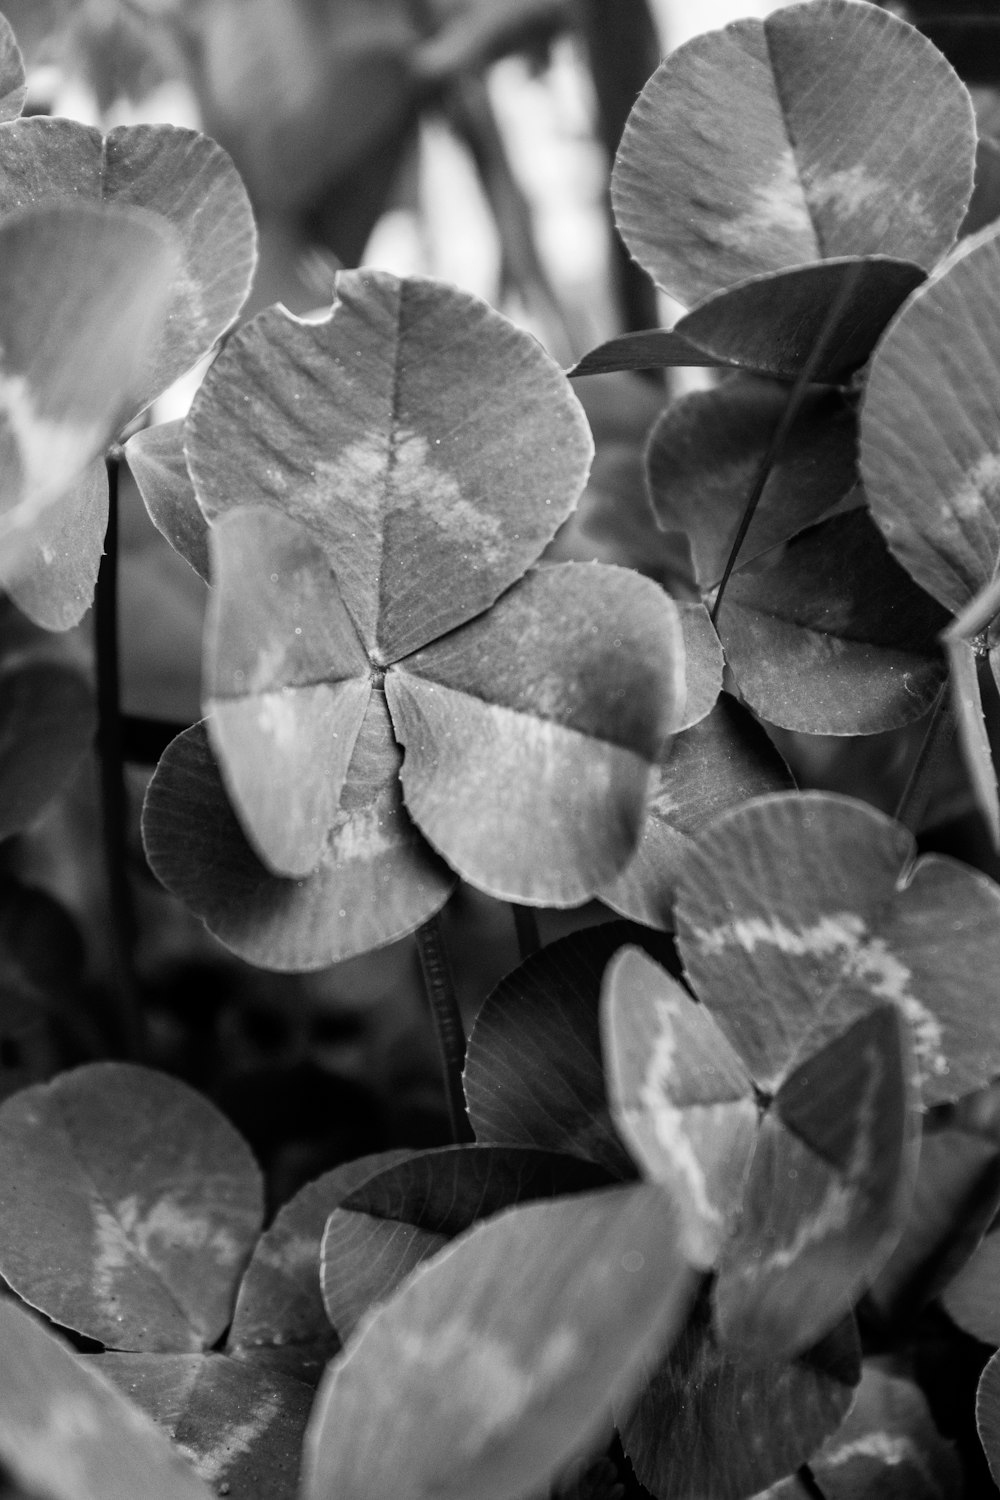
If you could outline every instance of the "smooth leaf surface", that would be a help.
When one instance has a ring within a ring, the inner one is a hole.
[[[14,31],[6,17],[0,16],[0,123],[17,118],[23,106],[27,90],[24,63]]]
[[[714,708],[722,689],[724,664],[722,646],[708,612],[703,604],[691,601],[677,603],[683,639],[684,675],[683,715],[676,723],[676,732],[683,732],[704,720]]]
[[[340,1346],[340,1341],[326,1314],[320,1284],[321,1244],[327,1220],[339,1203],[372,1174],[399,1161],[408,1153],[395,1151],[371,1154],[336,1167],[301,1189],[280,1211],[257,1243],[241,1284],[227,1341],[227,1352],[259,1364],[264,1362],[313,1385]]]
[[[612,1400],[636,1388],[645,1361],[660,1354],[685,1316],[693,1286],[676,1244],[676,1214],[658,1187],[638,1185],[514,1208],[475,1228],[422,1267],[361,1328],[322,1384],[306,1442],[304,1500],[336,1494],[345,1500],[392,1492],[402,1500],[476,1496],[481,1500],[503,1500],[513,1493],[530,1493],[552,1479],[565,1462],[600,1437],[609,1420]]]
[[[616,161],[611,190],[619,229],[634,256],[664,289],[687,305],[747,277],[835,256],[893,255],[929,268],[954,241],[973,188],[975,130],[971,99],[950,66],[918,32],[878,9],[837,0],[814,0],[700,36],[672,53],[647,83],[628,120]]]
[[[233,1500],[293,1500],[297,1493],[300,1450],[312,1400],[310,1388],[295,1379],[216,1354],[166,1354],[114,1353],[97,1356],[89,1362],[164,1430],[207,1486]]]
[[[773,1093],[791,1070],[883,1001],[894,1001],[910,1024],[925,1105],[952,1100],[990,1080],[998,1070],[1000,1034],[991,979],[1000,960],[1000,889],[984,875],[948,858],[929,854],[914,862],[915,844],[908,830],[865,805],[843,797],[813,792],[760,798],[716,820],[685,864],[676,907],[679,946],[690,979],[760,1086]]]
[[[731,364],[775,378],[794,379],[813,359],[822,338],[822,351],[810,366],[812,381],[841,382],[867,360],[886,326],[907,297],[925,278],[925,272],[910,262],[879,256],[866,259],[839,258],[749,278],[706,299],[678,322],[673,331],[721,364]]]
[[[932,599],[914,586],[893,560],[864,510],[829,519],[792,541],[777,560],[730,580],[718,618],[718,627],[729,665],[749,706],[772,724],[809,733],[852,735],[877,733],[913,722],[930,708],[944,680],[945,665],[938,638],[946,618]]]
[[[34,1494],[44,1495],[47,1500],[109,1500],[113,1496],[143,1496],[145,1500],[207,1500],[212,1493],[151,1421],[94,1370],[93,1362],[81,1359],[10,1298],[2,1298],[0,1310],[0,1456],[13,1475]]]
[[[41,512],[22,548],[19,566],[6,585],[7,591],[19,608],[38,625],[50,631],[65,631],[80,622],[93,600],[108,522],[109,488],[105,462],[102,456],[93,461],[56,501]]]
[[[114,1348],[189,1351],[211,1346],[229,1322],[238,1279],[260,1228],[263,1212],[261,1175],[245,1142],[214,1107],[192,1089],[167,1075],[128,1064],[100,1062],[60,1074],[53,1082],[22,1091],[0,1106],[0,1273],[17,1294],[57,1322]]]
[[[210,577],[210,565],[207,522],[197,503],[183,448],[184,422],[178,420],[146,428],[130,437],[125,445],[125,456],[153,523],[170,544],[207,583]]]
[[[1000,1354],[994,1354],[986,1366],[980,1379],[976,1401],[976,1422],[979,1435],[994,1480],[1000,1487]]]
[[[650,495],[658,522],[664,531],[684,531],[689,541],[697,582],[706,590],[717,584],[723,573],[749,497],[776,428],[788,403],[789,392],[783,385],[737,376],[709,391],[695,392],[671,403],[651,431],[646,458]],[[856,423],[840,393],[819,392],[807,395],[768,477],[736,562],[741,565],[780,544],[844,503],[856,484]]]
[[[837,1429],[850,1407],[860,1376],[860,1349],[852,1319],[796,1361],[754,1365],[736,1361],[718,1346],[712,1333],[707,1300],[699,1302],[671,1354],[661,1362],[626,1421],[619,1425],[624,1446],[640,1481],[659,1500],[744,1500],[805,1462],[825,1437]]]
[[[946,1288],[942,1297],[943,1306],[959,1327],[986,1344],[1000,1347],[1000,1235],[995,1231],[986,1236],[974,1253]]]
[[[785,763],[756,719],[728,693],[722,694],[709,716],[671,740],[656,772],[636,853],[619,876],[600,889],[599,898],[621,915],[653,927],[672,931],[675,888],[688,851],[702,830],[719,815],[754,797],[792,789],[793,781]]]
[[[474,297],[439,283],[367,270],[340,274],[334,308],[326,322],[306,325],[277,308],[259,315],[233,338],[206,378],[188,418],[187,454],[198,497],[210,519],[236,504],[270,506],[310,526],[337,574],[342,594],[372,660],[384,665],[412,652],[481,612],[524,573],[571,510],[584,485],[592,449],[585,418],[560,370],[533,340]]]
[[[679,1206],[684,1247],[693,1265],[712,1268],[737,1213],[757,1131],[758,1111],[749,1074],[705,1007],[698,1005],[683,987],[639,950],[626,947],[609,964],[602,984],[602,1033],[612,1117],[648,1177],[667,1186]]]
[[[889,1003],[873,1010],[797,1068],[783,1083],[760,1127],[735,1230],[723,1253],[714,1294],[714,1315],[720,1341],[746,1359],[793,1358],[814,1344],[842,1320],[889,1255],[902,1230],[913,1192],[918,1142],[912,1057],[904,1017]]]
[[[195,726],[171,742],[148,788],[143,816],[143,836],[149,864],[162,883],[189,906],[227,947],[250,962],[269,969],[299,971],[321,968],[407,935],[444,905],[454,886],[454,876],[432,852],[406,815],[398,785],[399,753],[392,742],[384,700],[374,693],[354,751],[337,823],[318,869],[305,879],[292,880],[273,875],[254,854],[225,795],[223,783],[203,726]]]
[[[345,1342],[369,1308],[386,1300],[410,1273],[474,1223],[517,1204],[579,1192],[606,1185],[610,1174],[595,1164],[530,1148],[468,1145],[414,1154],[377,1172],[343,1198],[330,1215],[323,1237],[321,1279],[323,1302],[330,1322]]]
[[[0,837],[5,838],[30,827],[71,779],[91,743],[97,723],[92,689],[81,671],[61,653],[49,647],[48,638],[32,628],[8,605],[0,613]]]
[[[0,468],[5,499],[0,521],[0,573],[5,584],[22,576],[33,560],[34,528],[46,507],[60,498],[105,446],[129,412],[132,394],[142,380],[162,328],[178,260],[174,236],[147,214],[135,210],[103,208],[74,201],[9,214],[0,225]]]
[[[1000,451],[995,415],[1000,408],[1000,318],[994,292],[1000,269],[1000,230],[996,224],[966,242],[906,304],[880,343],[866,380],[860,426],[860,467],[872,512],[896,558],[925,589],[956,615],[995,576],[1000,565]]]
[[[620,922],[574,933],[545,947],[508,975],[482,1004],[469,1040],[464,1078],[469,1114],[479,1142],[513,1146],[530,1146],[578,1156],[600,1164],[619,1177],[635,1176],[635,1166],[611,1121],[602,1064],[599,1009],[602,974],[613,955],[625,942],[636,940]],[[652,951],[666,958],[667,942],[650,933]]]
[[[677,609],[659,587],[627,570],[599,565],[565,564],[535,570],[486,615],[395,666],[386,676],[386,693],[395,732],[405,751],[401,780],[408,810],[431,843],[465,879],[492,895],[530,905],[578,905],[621,869],[637,845],[651,772],[666,736],[682,717],[684,693],[683,648]]]
[[[231,801],[258,856],[276,875],[308,876],[320,862],[337,821],[352,757],[372,693],[369,663],[324,554],[305,527],[282,514],[260,508],[228,512],[210,528],[211,588],[205,628],[204,686],[208,733]]]
[[[196,362],[231,324],[247,296],[256,258],[256,235],[247,193],[227,154],[214,141],[195,131],[164,124],[119,126],[103,138],[98,130],[68,119],[37,116],[9,123],[3,131],[0,159],[0,213],[69,196],[99,203],[139,207],[151,213],[178,237],[182,263],[172,281],[168,317],[154,357],[132,389],[128,418],[135,414]]]

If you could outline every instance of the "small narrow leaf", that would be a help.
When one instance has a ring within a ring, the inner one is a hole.
[[[125,445],[125,455],[153,523],[170,544],[207,583],[210,576],[207,520],[198,505],[188,471],[183,446],[184,424],[181,420],[146,428],[130,437]]]
[[[652,766],[668,733],[681,717],[683,697],[682,641],[676,608],[658,587],[629,571],[600,565],[564,564],[535,570],[485,616],[391,668],[385,688],[397,737],[406,749],[401,778],[408,810],[429,840],[462,876],[493,896],[528,904],[554,906],[580,905],[627,862],[638,838]]]
[[[145,1500],[209,1500],[211,1492],[153,1423],[95,1371],[92,1361],[84,1361],[9,1298],[0,1299],[0,1454],[5,1466],[31,1493],[44,1495],[47,1500],[109,1500],[113,1496],[143,1496]]]
[[[480,1500],[504,1500],[513,1493],[531,1492],[550,1482],[563,1465],[598,1439],[610,1420],[611,1403],[636,1389],[645,1362],[660,1354],[685,1316],[692,1282],[676,1245],[676,1216],[658,1187],[639,1185],[511,1209],[471,1231],[417,1271],[387,1304],[376,1310],[326,1375],[307,1436],[303,1500],[320,1500],[334,1493],[343,1500],[393,1493],[400,1500],[455,1500],[474,1493]]]
[[[339,1203],[372,1174],[404,1158],[407,1152],[393,1151],[368,1155],[335,1168],[303,1187],[280,1211],[257,1243],[240,1287],[227,1342],[227,1352],[259,1364],[265,1363],[314,1385],[327,1362],[338,1350],[341,1343],[325,1312],[320,1283],[321,1243],[327,1220]]]
[[[667,1185],[679,1206],[683,1242],[691,1263],[709,1270],[714,1264],[737,1212],[757,1130],[758,1112],[752,1084],[744,1066],[709,1014],[673,979],[637,949],[620,951],[609,965],[603,981],[602,1026],[612,1116],[648,1177]]]
[[[677,905],[678,941],[691,982],[745,1062],[758,1085],[773,1093],[788,1072],[885,1000],[894,1001],[910,1024],[925,1105],[954,1099],[992,1079],[1000,1069],[1000,1029],[991,977],[1000,966],[1000,889],[985,876],[950,859],[928,854],[914,863],[915,846],[909,831],[866,805],[843,797],[813,792],[760,798],[716,820],[685,863]]]
[[[212,1344],[229,1322],[238,1279],[260,1227],[263,1210],[261,1175],[243,1139],[200,1094],[168,1076],[130,1064],[89,1064],[10,1097],[0,1108],[0,1274],[20,1296],[56,1321],[114,1348],[195,1350]]]
[[[267,1500],[294,1500],[298,1490],[299,1455],[313,1397],[308,1387],[297,1380],[216,1354],[167,1354],[115,1353],[98,1356],[88,1362],[163,1429],[207,1486],[236,1500],[267,1496]]]
[[[456,880],[429,848],[406,815],[398,785],[399,754],[392,741],[383,697],[373,693],[354,751],[336,824],[318,868],[306,879],[292,880],[273,875],[254,854],[230,805],[203,725],[184,732],[168,747],[148,788],[143,816],[143,836],[149,864],[162,883],[189,906],[227,947],[248,961],[269,969],[299,971],[321,968],[405,936],[445,904]]]
[[[621,335],[596,347],[567,372],[570,378],[624,371],[671,367],[724,367],[731,362],[707,354],[676,331],[663,329],[650,329]]]
[[[718,627],[729,665],[749,706],[771,724],[808,733],[855,735],[877,733],[913,722],[929,710],[944,680],[945,665],[938,638],[946,618],[931,598],[915,587],[889,555],[864,509],[829,519],[792,541],[777,560],[731,579],[719,614]]]
[[[619,229],[633,254],[663,288],[687,304],[748,276],[835,256],[887,254],[930,267],[954,241],[972,191],[975,132],[971,99],[950,66],[920,34],[888,13],[839,0],[815,0],[705,34],[673,52],[647,83],[626,125],[615,167],[612,190]]]
[[[344,1197],[330,1215],[323,1237],[321,1281],[324,1305],[330,1322],[345,1341],[371,1307],[386,1300],[417,1266],[474,1223],[520,1203],[606,1186],[610,1174],[595,1164],[534,1149],[487,1146],[458,1146],[415,1154],[376,1173]]]
[[[748,1359],[792,1358],[812,1346],[843,1319],[889,1255],[902,1230],[911,1199],[916,1170],[918,1134],[914,1103],[913,1063],[903,1019],[897,1007],[881,1005],[807,1060],[783,1083],[761,1127],[734,1234],[725,1247],[714,1292],[715,1321],[721,1343]]]
[[[729,694],[722,694],[710,715],[669,742],[655,776],[637,851],[620,875],[597,893],[604,903],[631,920],[666,930],[673,929],[673,908],[678,878],[688,852],[701,831],[718,816],[754,797],[792,789],[793,780],[783,760],[756,719]]]

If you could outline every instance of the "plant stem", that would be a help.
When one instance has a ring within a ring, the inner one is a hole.
[[[533,909],[516,903],[511,903],[520,960],[522,964],[542,947],[537,918]]]
[[[921,744],[894,812],[894,819],[916,829],[922,817],[941,766],[950,749],[956,728],[955,716],[952,711],[949,693],[949,684],[946,680],[942,685],[927,716],[927,724]]]
[[[456,1144],[472,1142],[475,1138],[466,1109],[462,1079],[465,1058],[466,1042],[462,1018],[446,948],[440,914],[436,913],[417,930],[417,945],[425,989],[432,1016],[441,1058],[447,1105],[452,1134]]]
[[[788,400],[766,450],[753,484],[719,584],[711,615],[713,625],[717,624],[724,594],[768,479],[801,408],[811,382],[858,281],[860,267],[854,266],[849,269],[829,307],[809,355],[791,387]]]
[[[128,876],[128,806],[122,743],[118,624],[118,529],[120,448],[114,447],[106,461],[109,490],[109,509],[104,552],[100,565],[95,596],[95,633],[98,723],[96,740],[99,765],[103,848],[110,913],[110,939],[118,1041],[127,1058],[139,1058],[144,1051],[143,1020],[134,965],[134,948],[137,926]]]

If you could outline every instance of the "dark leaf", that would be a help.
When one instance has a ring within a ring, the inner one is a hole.
[[[455,883],[450,871],[433,854],[406,815],[398,785],[399,753],[392,742],[384,699],[373,692],[350,767],[338,818],[319,868],[304,880],[275,877],[253,853],[228,802],[203,724],[185,732],[168,747],[148,788],[143,817],[143,835],[149,863],[162,883],[189,906],[228,948],[261,967],[295,971],[318,969],[407,935],[444,905]]]
[[[673,906],[678,876],[693,841],[714,818],[756,796],[792,789],[793,781],[785,763],[753,716],[728,694],[722,694],[709,716],[671,740],[656,774],[637,851],[620,875],[598,892],[601,900],[623,916],[667,931],[673,928]]]
[[[238,1281],[260,1227],[263,1212],[261,1175],[244,1141],[208,1101],[189,1087],[163,1074],[128,1064],[104,1063],[82,1067],[12,1096],[0,1108],[0,1274],[21,1297],[59,1323],[114,1348],[195,1350],[212,1345],[229,1322]]]
[[[918,1139],[912,1056],[904,1019],[896,1007],[888,1003],[873,1010],[799,1066],[782,1084],[760,1128],[734,1233],[724,1248],[714,1293],[715,1322],[720,1341],[741,1357],[766,1361],[800,1355],[840,1322],[884,1263],[900,1235],[909,1208],[916,1170]]]
[[[748,705],[771,724],[808,733],[847,735],[873,734],[913,722],[929,710],[944,680],[945,664],[938,636],[947,619],[939,607],[896,566],[865,510],[831,518],[791,541],[780,557],[730,580],[717,621],[728,664]]]
[[[395,661],[486,609],[532,563],[577,501],[589,466],[591,444],[584,416],[560,370],[533,340],[477,299],[439,283],[365,271],[339,274],[335,307],[326,322],[306,325],[276,308],[262,314],[233,337],[205,380],[188,420],[187,456],[199,501],[211,519],[235,505],[265,505],[306,523],[326,554],[367,650],[377,665]]]
[[[79,999],[86,958],[82,936],[71,916],[52,896],[7,877],[0,879],[0,1099],[44,1079],[56,1071],[61,1055],[57,1042],[62,1036],[79,1028]]]
[[[88,1362],[162,1428],[205,1483],[232,1500],[296,1500],[300,1451],[312,1400],[311,1390],[296,1379],[216,1354],[164,1354],[114,1353],[100,1355]]]
[[[944,1307],[959,1326],[981,1342],[996,1346],[1000,1345],[1000,1233],[994,1231],[985,1237],[975,1252],[944,1291],[942,1299]]]
[[[153,523],[170,544],[207,583],[210,576],[207,520],[198,505],[188,471],[183,447],[184,425],[183,421],[173,421],[144,429],[131,437],[125,445],[125,455]]]
[[[963,237],[974,234],[1000,218],[1000,142],[980,133],[976,149],[976,164],[975,187],[961,231]]]
[[[707,591],[721,578],[762,462],[790,397],[786,386],[745,377],[734,377],[712,390],[693,393],[670,404],[652,431],[647,452],[650,494],[659,525],[666,531],[683,531],[689,540],[698,584]],[[765,486],[738,557],[739,566],[787,540],[837,507],[862,503],[860,495],[850,496],[856,484],[856,426],[852,412],[838,392],[808,392]]]
[[[109,1500],[113,1497],[143,1496],[145,1500],[208,1500],[212,1494],[154,1424],[95,1371],[93,1362],[81,1359],[8,1297],[0,1300],[0,1459],[33,1495],[43,1495],[46,1500]]]
[[[612,187],[617,222],[629,249],[660,285],[686,305],[751,276],[832,257],[890,255],[930,268],[955,239],[972,190],[975,133],[971,100],[952,70],[921,35],[884,11],[839,0],[816,0],[701,36],[672,53],[648,82],[629,118],[617,156]]]
[[[676,907],[678,939],[685,965],[697,992],[747,1064],[758,1085],[773,1093],[789,1072],[886,999],[898,1004],[911,1027],[925,1105],[956,1099],[1000,1072],[1000,1026],[992,980],[1000,964],[1000,889],[982,873],[935,854],[914,861],[915,844],[908,830],[862,803],[831,794],[812,793],[763,797],[717,819],[685,862]]]
[[[661,1364],[621,1429],[623,1443],[640,1481],[659,1500],[744,1500],[805,1462],[824,1439],[837,1429],[850,1408],[861,1373],[857,1332],[851,1319],[814,1348],[790,1363],[746,1364],[735,1360],[715,1342],[706,1299],[698,1303],[677,1345]]]
[[[495,897],[535,905],[579,905],[622,868],[636,846],[653,764],[667,735],[679,719],[684,695],[681,638],[676,608],[660,588],[628,570],[596,565],[565,564],[534,570],[484,616],[393,667],[386,676],[386,692],[397,738],[405,748],[402,781],[407,808],[430,842],[464,878]]]
[[[417,1270],[388,1303],[375,1310],[325,1376],[307,1436],[303,1500],[316,1500],[334,1493],[342,1500],[392,1494],[403,1500],[456,1500],[474,1493],[478,1500],[504,1500],[513,1493],[532,1493],[607,1431],[612,1401],[636,1390],[645,1363],[659,1356],[686,1315],[692,1280],[676,1245],[676,1215],[659,1187],[638,1185],[513,1208],[475,1228]]]
[[[714,1265],[738,1210],[758,1126],[757,1106],[748,1072],[704,1006],[698,1005],[683,987],[636,948],[619,951],[606,970],[602,990],[602,1031],[612,1117],[648,1177],[665,1184],[678,1204],[684,1248],[692,1264],[708,1269]]]
[[[676,331],[657,328],[619,335],[592,350],[567,372],[571,378],[630,370],[640,370],[670,367],[725,367],[733,363],[706,353]]]
[[[543,948],[502,981],[480,1008],[469,1042],[465,1072],[465,1088],[470,1116],[478,1141],[509,1146],[528,1146],[579,1156],[598,1163],[618,1177],[632,1177],[636,1170],[612,1123],[606,1096],[601,1051],[599,1010],[602,975],[612,956],[631,936],[624,924],[614,923],[572,934]],[[649,935],[655,951],[662,953],[667,944]]]
[[[227,1352],[259,1364],[264,1362],[313,1385],[324,1367],[340,1347],[340,1341],[326,1314],[320,1283],[321,1243],[327,1219],[340,1202],[370,1175],[403,1159],[404,1151],[372,1154],[338,1166],[302,1188],[279,1212],[257,1244],[239,1290],[227,1344]]]
[[[376,1173],[344,1197],[330,1215],[322,1241],[322,1296],[329,1321],[345,1342],[369,1308],[386,1300],[416,1267],[478,1221],[520,1203],[594,1189],[608,1183],[609,1173],[592,1163],[531,1148],[466,1145],[415,1154]]]
[[[996,574],[1000,561],[1000,459],[997,455],[996,423],[1000,407],[1000,315],[994,294],[1000,271],[1000,227],[994,225],[962,244],[934,277],[909,300],[883,338],[868,373],[861,415],[860,467],[872,512],[896,558],[924,588],[953,613],[959,613]]]

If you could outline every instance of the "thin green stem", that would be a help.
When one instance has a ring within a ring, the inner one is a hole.
[[[418,929],[416,936],[422,975],[440,1052],[448,1112],[453,1138],[457,1144],[472,1142],[475,1138],[466,1109],[462,1078],[465,1059],[466,1043],[462,1018],[447,952],[440,914],[435,914]]]
[[[137,926],[128,873],[128,804],[121,729],[121,701],[118,626],[118,530],[120,449],[114,448],[107,458],[109,509],[104,551],[99,570],[95,599],[95,640],[98,722],[96,741],[99,766],[103,849],[110,914],[109,928],[118,1042],[126,1057],[139,1058],[144,1052],[143,1016],[134,966],[134,948]]]
[[[808,357],[791,387],[788,400],[766,450],[756,475],[733,543],[731,547],[711,612],[712,623],[717,624],[723,597],[772,469],[781,453],[808,391],[839,322],[848,305],[859,278],[860,266],[852,266],[844,277],[828,309]]]
[[[894,811],[895,819],[913,828],[918,827],[943,764],[950,750],[957,727],[949,692],[949,683],[944,681],[929,711],[923,739]]]

